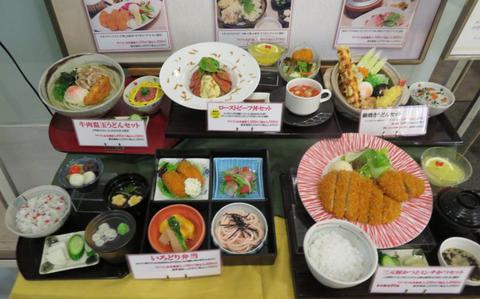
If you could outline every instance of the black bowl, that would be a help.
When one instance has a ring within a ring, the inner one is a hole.
[[[108,207],[113,210],[124,210],[130,213],[135,216],[140,216],[145,212],[146,204],[148,200],[149,188],[149,184],[146,178],[138,174],[134,173],[125,173],[127,174],[122,174],[111,179],[106,185],[104,191],[104,199],[106,202]],[[112,197],[117,194],[118,194],[128,186],[133,186],[137,189],[130,194],[138,195],[142,196],[142,200],[137,204],[132,206],[128,205],[128,195],[127,197],[127,202],[123,206],[119,206],[112,204]]]

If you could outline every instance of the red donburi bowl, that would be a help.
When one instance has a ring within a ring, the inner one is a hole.
[[[205,233],[206,229],[204,220],[201,214],[195,209],[187,205],[181,204],[175,204],[166,207],[160,210],[155,214],[150,222],[148,230],[148,238],[150,244],[154,250],[160,253],[167,253],[172,252],[170,245],[164,245],[159,242],[160,233],[159,230],[160,223],[174,214],[178,214],[190,220],[195,225],[195,230],[193,238],[185,241],[188,247],[188,251],[194,251],[200,247],[205,237]]]

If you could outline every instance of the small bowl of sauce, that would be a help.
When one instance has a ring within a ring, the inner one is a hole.
[[[469,239],[458,237],[453,237],[445,240],[441,245],[437,254],[438,259],[441,266],[448,266],[457,267],[472,266],[474,267],[467,280],[466,284],[470,286],[480,286],[480,244],[477,243]]]

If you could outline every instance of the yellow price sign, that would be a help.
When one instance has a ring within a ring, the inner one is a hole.
[[[210,114],[211,118],[215,118],[213,119],[219,118],[221,117],[221,113],[220,110],[216,109],[213,109]]]

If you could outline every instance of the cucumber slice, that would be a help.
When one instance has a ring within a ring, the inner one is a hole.
[[[85,248],[85,243],[84,239],[81,235],[77,234],[75,234],[68,240],[67,247],[67,251],[70,258],[75,261],[80,259],[83,255]]]
[[[400,266],[400,260],[399,262],[398,258],[394,257],[384,254],[380,256],[382,257],[381,258],[380,263],[382,266],[391,267],[395,267]]]

